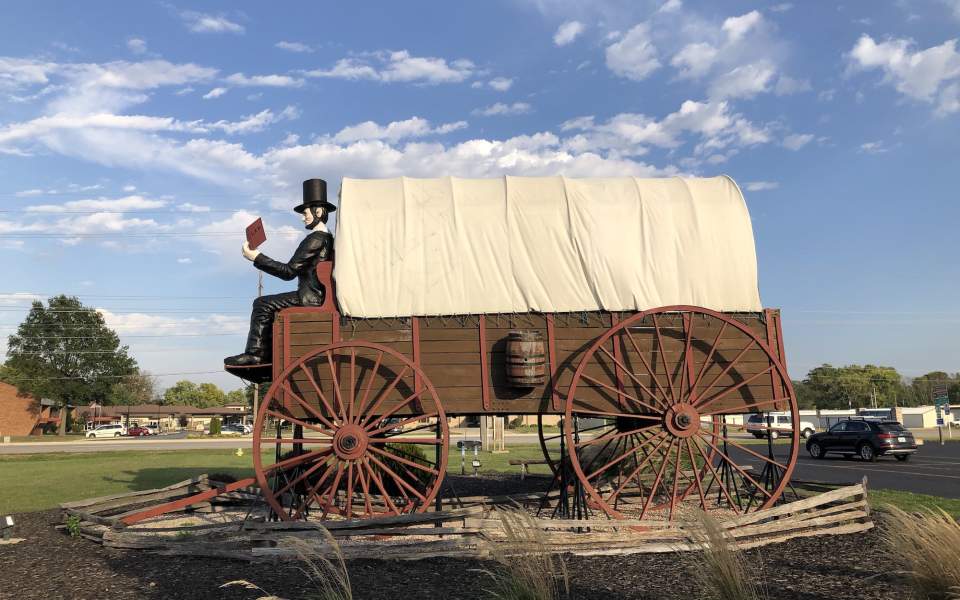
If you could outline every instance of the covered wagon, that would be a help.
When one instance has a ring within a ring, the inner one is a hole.
[[[321,263],[317,273],[329,292],[324,306],[283,310],[274,321],[272,383],[257,414],[253,451],[257,481],[274,513],[281,518],[362,518],[428,509],[441,492],[450,443],[448,419],[461,415],[562,415],[562,453],[541,434],[542,446],[554,469],[568,473],[591,507],[613,517],[672,518],[681,502],[742,512],[768,507],[781,496],[797,458],[799,431],[769,446],[751,444],[738,426],[727,424],[724,415],[785,410],[797,422],[797,406],[785,365],[779,311],[761,306],[751,220],[739,187],[728,177],[651,179],[629,178],[506,177],[494,179],[343,179],[333,262]]]

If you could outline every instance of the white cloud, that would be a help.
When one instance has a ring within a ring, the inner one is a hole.
[[[957,110],[955,88],[951,88],[951,82],[960,78],[960,54],[956,50],[957,39],[949,40],[940,45],[921,50],[916,49],[913,41],[905,39],[891,39],[878,43],[869,35],[863,34],[847,55],[849,68],[852,72],[879,69],[884,73],[884,83],[893,85],[898,92],[912,99],[937,104],[937,114],[948,114]]]
[[[214,15],[187,10],[179,13],[181,18],[187,26],[188,30],[195,33],[230,33],[241,34],[245,33],[245,27],[229,19],[223,15]]]
[[[189,203],[182,203],[177,206],[178,210],[186,212],[202,213],[211,211],[211,207],[207,206],[200,205],[196,205],[188,202]]]
[[[275,47],[288,51],[298,53],[311,53],[315,50],[309,45],[299,42],[280,41],[275,44]]]
[[[773,90],[775,94],[780,96],[803,92],[812,91],[812,84],[807,80],[801,80],[795,79],[786,75],[780,75],[775,85]]]
[[[121,189],[125,192],[130,193],[136,190],[136,186],[132,185],[126,185]]]
[[[773,190],[779,188],[779,182],[761,181],[753,181],[745,183],[745,188],[747,191],[754,192]]]
[[[201,97],[204,99],[214,99],[219,97],[223,95],[228,91],[227,88],[221,87],[215,87]]]
[[[726,18],[721,28],[727,35],[731,42],[735,42],[741,39],[751,30],[759,26],[763,19],[762,15],[758,11],[754,10],[741,16]]]
[[[42,213],[50,213],[80,211],[122,212],[160,208],[166,206],[167,202],[163,200],[151,199],[136,195],[131,195],[125,197],[112,199],[104,198],[76,200],[54,205],[49,204],[28,206],[24,209],[28,212]]]
[[[300,114],[299,110],[293,106],[288,106],[279,113],[275,113],[269,109],[264,109],[258,113],[247,116],[238,121],[231,122],[222,120],[217,122],[208,124],[203,126],[206,130],[218,129],[228,134],[243,134],[261,131],[270,125],[275,123],[299,118]]]
[[[658,12],[663,13],[668,13],[675,12],[679,11],[682,7],[682,0],[668,0],[658,8]]]
[[[513,79],[509,78],[501,77],[497,77],[487,82],[490,87],[495,90],[500,92],[504,92],[509,90],[513,84]]]
[[[301,87],[303,84],[303,80],[285,75],[280,75],[276,74],[247,76],[242,73],[235,73],[227,77],[225,81],[233,85],[250,87],[251,86],[274,87]]]
[[[885,153],[889,151],[889,148],[883,141],[879,140],[878,141],[874,141],[862,143],[859,147],[859,151],[862,153],[875,154]]]
[[[531,112],[532,108],[529,103],[519,102],[508,104],[498,102],[485,108],[472,111],[472,114],[482,116],[505,116],[527,114]]]
[[[606,48],[606,63],[609,69],[618,75],[636,81],[641,81],[646,78],[660,67],[657,49],[653,44],[649,25],[645,23],[640,23],[629,30],[621,39]]]
[[[792,9],[794,5],[790,2],[787,2],[774,5],[769,8],[770,11],[780,13],[786,12]]]
[[[578,21],[569,21],[560,25],[553,36],[553,41],[556,46],[564,46],[573,42],[585,29],[584,25]]]
[[[717,76],[709,86],[709,95],[713,98],[721,99],[728,98],[751,98],[759,94],[771,90],[771,83],[777,70],[770,62],[762,60],[758,62],[737,67],[728,72]]]
[[[142,54],[146,53],[147,49],[147,45],[146,41],[141,38],[132,37],[128,39],[126,43],[127,47],[132,53],[137,54]]]
[[[443,124],[435,128],[431,126],[428,120],[418,117],[414,117],[401,121],[391,122],[385,126],[369,121],[346,127],[341,130],[330,139],[334,143],[350,143],[365,140],[384,140],[395,142],[409,138],[417,138],[432,135],[442,135],[468,127],[466,121],[460,121]]]
[[[163,334],[198,333],[245,333],[249,324],[248,318],[242,316],[211,314],[200,317],[177,318],[166,315],[154,315],[147,313],[116,313],[104,308],[96,308],[97,312],[101,314],[109,327],[117,331],[121,337],[125,335],[165,333]]]
[[[455,83],[462,82],[471,77],[476,71],[474,63],[465,59],[459,59],[448,62],[445,58],[413,56],[406,50],[388,52],[384,51],[370,53],[337,61],[333,67],[327,70],[313,70],[305,74],[312,77],[381,81],[385,83],[404,82],[414,82],[435,84],[440,83]]]
[[[189,257],[180,257],[182,258],[177,258],[177,263],[180,264],[190,264],[194,261]]]
[[[23,190],[15,193],[15,197],[30,197],[42,195],[46,192],[42,189],[35,188],[33,189]]]
[[[960,20],[960,0],[941,0],[951,11],[955,19]]]
[[[699,78],[708,73],[713,66],[716,60],[718,52],[717,48],[708,43],[702,42],[700,43],[692,43],[685,46],[671,59],[671,65],[680,70],[679,77],[684,78]]]
[[[36,301],[44,302],[47,299],[37,294],[25,292],[15,292],[13,293],[0,293],[0,306],[5,306],[26,305]]]
[[[792,134],[785,137],[783,141],[783,146],[791,150],[797,151],[806,145],[814,139],[814,134]]]
[[[694,154],[700,156],[710,156],[721,150],[733,147],[747,147],[771,142],[772,138],[767,126],[757,126],[738,113],[733,113],[727,102],[697,102],[688,100],[682,103],[680,109],[659,121],[644,114],[626,113],[618,114],[604,123],[597,124],[593,117],[581,117],[564,123],[560,128],[564,131],[582,132],[564,141],[564,146],[574,151],[612,150],[621,155],[632,156],[645,154],[651,146],[672,149],[683,145],[686,134],[693,134],[697,142],[694,148]]]

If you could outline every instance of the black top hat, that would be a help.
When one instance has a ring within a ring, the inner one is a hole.
[[[307,207],[322,207],[326,209],[328,213],[336,211],[336,206],[327,201],[326,182],[321,179],[316,178],[303,181],[303,203],[293,208],[297,213],[303,213]]]

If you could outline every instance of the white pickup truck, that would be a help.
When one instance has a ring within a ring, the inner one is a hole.
[[[793,429],[792,415],[788,413],[776,412],[764,413],[751,414],[746,423],[746,430],[757,438],[762,438],[768,435],[775,440],[782,435],[788,435],[792,433]],[[801,435],[805,440],[816,432],[816,427],[811,421],[801,420],[799,426]],[[771,418],[768,426],[767,416]]]

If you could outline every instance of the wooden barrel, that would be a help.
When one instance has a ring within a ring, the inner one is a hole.
[[[533,331],[510,331],[506,346],[506,372],[508,384],[514,387],[528,388],[543,384],[546,376],[546,360],[543,340],[539,332]]]

